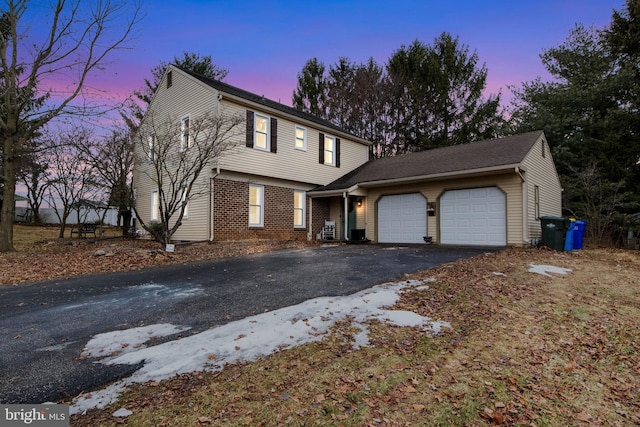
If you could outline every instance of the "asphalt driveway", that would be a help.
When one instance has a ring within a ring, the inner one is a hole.
[[[220,260],[145,269],[136,271],[91,276],[0,288],[0,403],[38,403],[63,399],[100,386],[129,374],[139,366],[107,366],[79,358],[84,345],[96,334],[158,323],[168,323],[190,327],[189,334],[262,312],[300,303],[306,300],[322,296],[347,295],[419,270],[494,250],[486,248],[452,248],[432,246],[399,247],[368,245],[348,245],[293,249]]]

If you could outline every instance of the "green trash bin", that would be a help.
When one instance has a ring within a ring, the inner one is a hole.
[[[565,237],[570,224],[570,220],[562,217],[548,216],[540,217],[542,230],[542,244],[552,249],[559,251],[563,251],[565,246]]]

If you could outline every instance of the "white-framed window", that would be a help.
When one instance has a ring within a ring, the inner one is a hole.
[[[306,192],[304,191],[294,190],[294,228],[306,228]]]
[[[307,133],[306,128],[299,126],[295,125],[295,149],[306,151],[307,149]]]
[[[535,218],[538,219],[540,218],[540,195],[539,186],[535,185],[537,186],[534,186],[534,200]]]
[[[180,195],[181,204],[184,205],[183,219],[188,219],[189,205],[188,201],[187,200],[187,193],[186,189],[182,188]]]
[[[155,190],[151,192],[150,219],[152,221],[158,221],[159,219],[159,194],[157,190]]]
[[[256,185],[250,184],[249,189],[249,227],[262,227],[264,223],[264,187],[261,185]]]
[[[268,151],[270,150],[270,118],[256,113],[254,116],[254,147],[260,149]]]
[[[181,119],[181,125],[180,129],[181,133],[180,140],[180,144],[181,152],[191,147],[192,140],[190,134],[190,116],[187,115]]]
[[[155,134],[151,134],[147,136],[148,142],[148,153],[147,153],[149,160],[154,161],[156,158],[156,147],[157,143]]]
[[[325,135],[324,142],[324,164],[332,166],[336,166],[335,158],[335,154],[336,142],[335,137]]]

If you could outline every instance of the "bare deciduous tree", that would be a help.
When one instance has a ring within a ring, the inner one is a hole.
[[[173,117],[168,117],[163,120],[148,113],[136,138],[137,172],[149,177],[157,194],[157,223],[145,222],[136,208],[136,215],[144,229],[157,240],[165,245],[170,243],[172,236],[180,226],[189,201],[209,194],[209,177],[202,174],[214,165],[221,156],[234,150],[238,145],[245,130],[244,124],[245,118],[240,115],[222,112],[221,114],[206,113],[199,117],[190,119],[187,124]]]
[[[46,3],[50,8],[41,3],[31,9],[29,0],[5,0],[0,18],[0,125],[0,138],[2,142],[2,173],[0,177],[4,201],[0,214],[0,252],[13,251],[13,222],[17,165],[27,143],[43,126],[60,116],[87,114],[87,102],[73,102],[85,95],[85,83],[92,72],[102,68],[107,58],[113,51],[124,47],[135,25],[140,20],[139,5],[124,1],[99,0],[95,1],[59,0]],[[63,81],[69,83],[66,88],[56,91],[48,85],[52,85],[52,81]]]
[[[134,162],[134,145],[128,129],[114,129],[110,135],[100,139],[89,139],[76,141],[76,146],[85,161],[93,167],[97,179],[100,185],[104,190],[109,192],[108,205],[118,207],[119,214],[123,219],[123,234],[127,233],[131,215],[133,200],[131,192],[131,179]]]
[[[46,148],[43,144],[39,144],[38,147],[33,147],[30,152],[23,155],[21,165],[18,172],[18,178],[25,187],[27,191],[28,205],[33,215],[33,221],[36,225],[42,223],[42,219],[40,215],[40,208],[43,202],[48,189],[48,183],[50,171],[46,156]]]
[[[60,223],[59,237],[63,239],[68,219],[73,210],[77,211],[78,223],[82,222],[83,218],[81,214],[83,203],[88,200],[95,202],[104,194],[104,190],[101,186],[97,177],[95,168],[85,160],[77,148],[78,144],[85,145],[92,137],[91,132],[83,128],[76,128],[70,131],[59,134],[49,142],[50,147],[48,160],[51,176],[49,182],[50,197],[46,201],[54,211]]]

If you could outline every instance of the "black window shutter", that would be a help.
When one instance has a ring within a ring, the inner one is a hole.
[[[339,168],[340,166],[340,138],[336,138],[335,143],[335,166]]]
[[[277,119],[275,118],[271,118],[270,123],[270,133],[271,131],[270,140],[270,151],[273,153],[277,153]]]
[[[324,164],[324,137],[325,137],[323,133],[319,133],[319,162],[320,164]]]
[[[250,148],[254,148],[254,112],[247,109],[246,114],[246,146]]]

